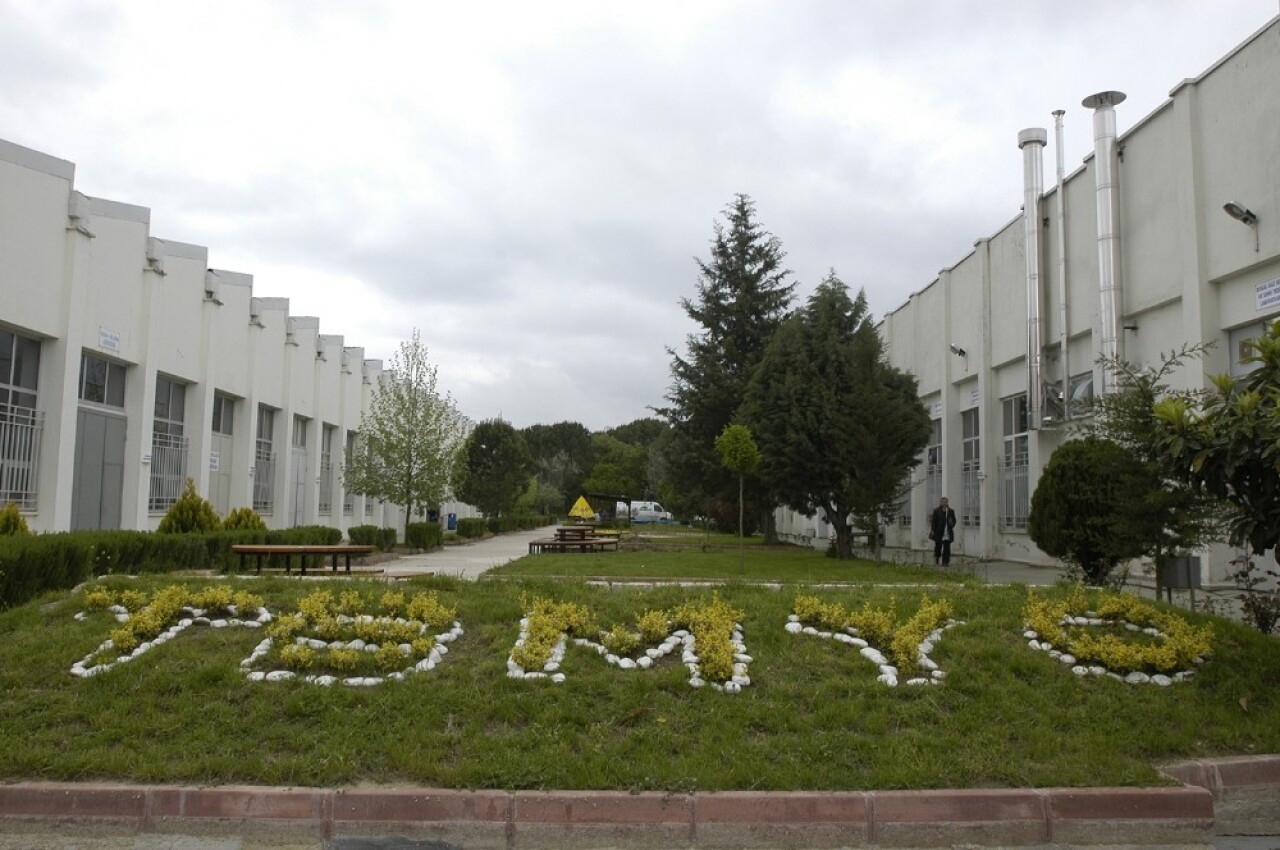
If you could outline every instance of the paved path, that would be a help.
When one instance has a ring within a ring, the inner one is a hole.
[[[548,536],[548,530],[544,528],[498,535],[474,542],[446,546],[441,549],[426,553],[406,556],[380,564],[390,575],[404,575],[417,573],[459,577],[473,580],[492,568],[528,554],[529,542],[535,538]]]

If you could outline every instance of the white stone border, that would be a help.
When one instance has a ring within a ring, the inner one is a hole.
[[[681,659],[690,673],[689,685],[695,689],[708,686],[717,691],[729,694],[739,694],[742,688],[750,686],[749,666],[753,659],[747,652],[741,625],[735,622],[730,640],[735,653],[732,679],[723,683],[705,680],[701,675],[700,659],[696,652],[696,637],[686,629],[673,630],[660,644],[646,649],[641,657],[635,659],[611,653],[602,643],[584,638],[574,638],[574,645],[592,648],[609,664],[622,670],[649,669],[658,660],[682,647]],[[508,678],[524,680],[547,679],[555,684],[564,683],[566,676],[560,670],[567,647],[567,635],[562,633],[541,671],[526,671],[509,655],[507,660]],[[522,646],[527,638],[529,617],[520,619],[520,632],[513,648]]]
[[[1050,640],[1041,641],[1039,634],[1026,623],[1023,635],[1030,649],[1047,652],[1051,658],[1071,667],[1072,673],[1079,677],[1088,676],[1104,676],[1134,685],[1151,683],[1163,688],[1192,678],[1196,672],[1192,669],[1176,672],[1172,676],[1158,673],[1151,675],[1138,671],[1133,671],[1123,676],[1100,665],[1085,665],[1077,663],[1078,659],[1069,653],[1056,649]],[[1130,632],[1139,632],[1154,638],[1165,639],[1164,633],[1151,626],[1145,627],[1123,620],[1110,620],[1101,618],[1093,611],[1085,611],[1083,616],[1065,614],[1060,621],[1062,626],[1095,627],[1106,626],[1121,627]],[[1204,657],[1198,657],[1193,661],[1197,666],[1204,663]]]
[[[179,612],[185,616],[150,641],[142,642],[129,653],[120,655],[115,661],[91,666],[91,661],[96,655],[114,648],[114,642],[109,638],[83,658],[72,665],[69,672],[76,677],[87,678],[104,673],[120,664],[131,662],[152,649],[176,637],[192,625],[205,625],[216,629],[232,627],[258,628],[272,621],[274,616],[264,607],[259,607],[252,619],[238,617],[238,612],[235,605],[228,605],[226,609],[231,617],[210,619],[205,609],[184,606]],[[123,623],[128,622],[131,616],[127,609],[119,605],[112,605],[106,610],[115,615],[116,622]],[[74,615],[74,619],[81,622],[88,617],[88,613],[83,611]]]
[[[851,627],[835,632],[821,631],[811,626],[805,626],[797,614],[790,614],[784,629],[790,634],[802,634],[832,640],[858,648],[859,654],[878,667],[879,673],[876,680],[890,687],[896,687],[899,683],[900,673],[898,668],[889,662],[882,651],[872,646],[865,640],[857,636],[857,630]],[[911,686],[939,685],[947,675],[930,656],[938,642],[946,631],[964,622],[949,618],[946,623],[930,632],[917,647],[918,665],[930,675],[907,679],[904,684]]]
[[[354,687],[368,687],[380,685],[387,681],[403,681],[407,676],[432,670],[448,652],[450,644],[464,633],[460,622],[455,620],[450,629],[435,636],[435,644],[428,655],[407,666],[404,670],[391,672],[384,676],[356,677],[338,677],[330,675],[300,675],[290,670],[257,671],[251,669],[258,660],[269,653],[274,645],[274,639],[269,637],[260,642],[250,655],[240,662],[240,667],[246,669],[246,678],[252,682],[276,682],[294,679],[326,687],[338,684]],[[337,640],[327,642],[319,639],[299,635],[294,638],[294,644],[307,646],[315,650],[351,649],[373,653],[381,649],[379,644],[366,642],[358,638],[348,642]],[[353,618],[341,614],[337,619],[341,625],[348,625],[357,621],[406,624],[410,622],[404,618],[375,617],[363,615]],[[412,644],[397,644],[400,653],[411,659],[413,655]],[[422,623],[420,634],[426,634],[428,624]]]

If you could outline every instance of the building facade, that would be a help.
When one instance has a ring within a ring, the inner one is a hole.
[[[255,296],[251,275],[208,268],[208,249],[151,236],[149,209],[87,196],[75,190],[73,164],[0,140],[0,503],[17,502],[33,530],[154,529],[190,477],[223,516],[236,507],[252,506],[273,529],[318,523],[344,530],[354,525],[403,526],[402,510],[343,490],[340,466],[378,382],[387,378],[380,360],[365,358],[363,348],[345,345],[343,336],[321,333],[319,318],[290,315],[288,299]],[[469,507],[450,502],[442,512],[473,516]]]
[[[1174,379],[1185,388],[1206,387],[1210,373],[1241,373],[1240,346],[1280,313],[1280,22],[1276,18],[1199,76],[1176,85],[1165,102],[1122,135],[1115,134],[1116,109],[1123,109],[1123,94],[1108,91],[1087,97],[1072,120],[1091,120],[1096,146],[1081,166],[1066,174],[1058,142],[1056,179],[1045,185],[1043,153],[1065,115],[1053,112],[1055,126],[1010,133],[1010,167],[1024,171],[1023,211],[882,319],[879,327],[889,362],[918,376],[921,398],[933,419],[933,436],[885,533],[888,545],[918,550],[928,548],[928,515],[944,495],[958,514],[955,550],[974,557],[1053,563],[1027,536],[1028,505],[1041,471],[1094,394],[1106,392],[1113,377],[1097,363],[1104,354],[1139,364],[1156,364],[1184,343],[1215,342],[1209,356],[1184,368]],[[784,510],[777,515],[781,532],[825,545],[830,529],[825,521]],[[1201,561],[1204,581],[1225,580],[1230,552],[1215,552]]]

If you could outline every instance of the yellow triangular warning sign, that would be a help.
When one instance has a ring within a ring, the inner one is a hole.
[[[585,498],[585,496],[580,496],[569,511],[569,516],[585,520],[589,520],[594,519],[595,514],[592,508]]]

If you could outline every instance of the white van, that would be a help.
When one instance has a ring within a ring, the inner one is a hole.
[[[629,514],[631,522],[639,523],[673,522],[673,516],[665,510],[660,503],[652,501],[631,501]],[[618,517],[628,516],[626,503],[618,501],[616,509]]]

